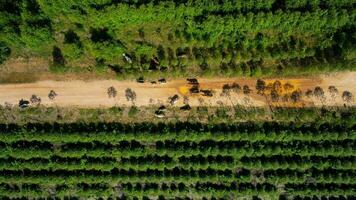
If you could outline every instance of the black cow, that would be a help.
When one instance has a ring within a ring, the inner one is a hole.
[[[203,96],[212,97],[213,95],[212,91],[210,90],[200,90],[203,94]]]
[[[181,107],[180,106],[180,110],[191,110],[191,106],[188,104],[185,105]]]
[[[138,83],[144,83],[144,78],[143,77],[139,77],[137,80]]]
[[[19,107],[21,108],[25,108],[29,106],[30,102],[26,100],[21,99],[19,102]]]
[[[189,81],[188,82],[188,84],[199,84],[198,80],[195,78],[189,78],[185,80]]]
[[[199,86],[197,85],[193,85],[190,89],[190,93],[195,93],[195,94],[199,93]]]
[[[157,81],[162,84],[163,84],[167,82],[165,78],[162,78]]]
[[[169,97],[169,102],[172,106],[173,105],[179,100],[179,96],[177,94],[171,97]]]

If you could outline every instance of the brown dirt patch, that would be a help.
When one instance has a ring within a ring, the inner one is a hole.
[[[133,81],[102,80],[88,81],[73,80],[67,81],[41,81],[33,83],[19,84],[0,84],[0,104],[8,103],[17,104],[20,98],[29,99],[32,93],[42,97],[42,104],[49,106],[67,106],[90,107],[110,107],[116,105],[127,106],[132,104],[126,100],[124,92],[126,88],[131,88],[137,93],[137,101],[134,103],[138,106],[156,105],[168,103],[168,97],[178,94],[181,98],[176,105],[179,106],[183,105],[183,96],[188,95],[190,106],[209,105],[207,106],[228,105],[261,106],[267,105],[265,97],[256,94],[255,87],[256,79],[248,78],[217,78],[209,79],[203,78],[199,80],[201,89],[211,89],[215,92],[214,97],[204,97],[200,95],[192,95],[187,92],[190,87],[184,79],[168,80],[168,84],[152,84],[148,83],[140,84]],[[344,90],[348,90],[356,95],[356,72],[348,72],[329,75],[325,75],[317,77],[296,79],[280,79],[282,83],[289,82],[293,84],[304,92],[308,89],[313,89],[317,86],[321,86],[325,90],[326,98],[325,105],[344,105],[341,96],[332,101],[327,92],[328,86],[333,85],[337,87],[341,94]],[[233,94],[229,97],[220,97],[221,89],[224,84],[230,84],[235,82],[243,86],[247,85],[253,90],[251,95]],[[298,104],[288,103],[274,103],[274,105],[293,106],[320,105],[323,103],[318,100],[313,98],[309,99],[305,98],[303,102]],[[109,99],[107,93],[107,87],[114,86],[118,92],[117,97]],[[58,95],[54,101],[49,100],[47,96],[50,90],[54,90]],[[267,82],[272,82],[274,79],[268,79]],[[356,105],[355,101],[351,104]]]

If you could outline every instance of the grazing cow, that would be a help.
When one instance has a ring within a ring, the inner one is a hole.
[[[162,78],[157,81],[161,84],[165,84],[166,83],[166,79],[164,78]]]
[[[159,118],[164,118],[165,117],[165,113],[162,111],[159,110],[155,111],[155,116]]]
[[[173,105],[179,100],[179,96],[177,94],[171,97],[169,97],[169,102],[172,106]]]
[[[21,99],[19,102],[19,107],[21,108],[25,108],[29,106],[30,102],[26,100]]]
[[[212,97],[213,95],[212,91],[210,90],[200,90],[203,94],[203,96]]]
[[[132,63],[132,59],[131,58],[128,54],[124,53],[122,54],[126,61],[131,64]]]
[[[193,85],[190,89],[190,93],[195,93],[195,94],[199,93],[199,86],[197,85]]]
[[[189,81],[188,82],[188,84],[199,84],[198,80],[195,78],[189,78],[185,80]]]
[[[166,111],[166,106],[162,105],[158,108],[158,111]]]
[[[188,104],[185,105],[181,107],[180,106],[180,110],[191,110],[191,106]]]
[[[138,83],[144,83],[144,78],[143,77],[139,77],[137,80]]]
[[[54,90],[50,90],[50,93],[48,95],[49,99],[52,100],[58,95]]]

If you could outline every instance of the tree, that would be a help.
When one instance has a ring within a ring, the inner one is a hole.
[[[266,84],[264,80],[260,79],[258,79],[256,85],[256,87],[257,93],[262,95],[263,94],[266,87]]]
[[[61,66],[64,66],[65,64],[65,59],[61,51],[61,49],[56,46],[53,47],[52,56],[53,60],[53,64]]]
[[[111,98],[113,97],[114,99],[117,95],[117,90],[112,86],[107,89],[107,93],[110,99]]]
[[[305,95],[309,98],[313,95],[313,91],[310,89],[308,89],[305,93]]]
[[[325,94],[323,89],[321,87],[317,86],[316,88],[315,86],[314,93],[313,91],[314,96],[321,100],[325,98]]]
[[[30,99],[31,104],[39,105],[41,102],[41,98],[34,94],[33,94]]]
[[[288,92],[294,89],[294,86],[288,82],[284,84],[283,87],[286,92]]]
[[[334,86],[329,86],[328,88],[328,92],[329,92],[332,99],[335,100],[335,99],[338,94],[338,89]]]
[[[277,80],[273,83],[272,88],[272,90],[274,90],[279,94],[283,93],[282,92],[282,85],[280,81],[278,80]]]
[[[270,94],[271,95],[271,99],[274,103],[275,102],[279,101],[279,97],[280,97],[278,92],[275,90],[273,88]]]
[[[342,95],[343,102],[344,101],[348,103],[350,103],[353,99],[353,94],[352,93],[348,91],[344,91]]]
[[[127,88],[125,91],[125,95],[128,102],[129,101],[134,102],[136,99],[136,95],[135,90],[134,92],[131,88]]]
[[[234,82],[231,87],[233,91],[233,92],[238,93],[241,91],[241,86],[237,83]]]
[[[222,90],[222,94],[221,92],[220,96],[230,96],[230,89],[231,89],[230,85],[226,84],[224,84]]]
[[[302,91],[298,89],[299,90],[294,90],[291,95],[291,98],[294,103],[299,102],[301,100],[302,96]]]

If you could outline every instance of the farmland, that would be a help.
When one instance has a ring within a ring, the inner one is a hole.
[[[356,0],[0,0],[0,200],[87,200],[350,200],[356,199]]]
[[[251,122],[206,124],[186,122],[152,124],[147,122],[134,124],[112,123],[28,124],[24,126],[18,126],[13,124],[1,125],[0,184],[0,195],[4,198],[85,198],[154,199],[236,199],[244,197],[258,199],[307,199],[311,198],[322,199],[355,199],[355,170],[356,166],[355,153],[355,114],[353,113],[346,123],[331,123],[322,121],[305,123],[281,122]]]
[[[13,116],[22,114],[23,121],[12,123],[1,118],[0,129],[0,195],[2,199],[36,198],[79,199],[83,198],[126,199],[235,199],[243,198],[254,199],[355,199],[355,168],[356,112],[355,108],[275,108],[273,115],[261,108],[237,110],[240,116],[234,116],[232,121],[224,116],[214,115],[216,119],[203,124],[201,119],[183,118],[167,121],[166,119],[149,121],[139,112],[136,117],[141,118],[142,122],[131,123],[136,118],[129,116],[129,122],[117,117],[117,112],[110,112],[111,120],[100,118],[85,118],[91,113],[105,113],[108,109],[96,110],[80,110],[81,115],[68,115],[58,116],[63,110],[55,114],[59,118],[49,119],[51,108],[38,112],[36,108],[21,111]]]

